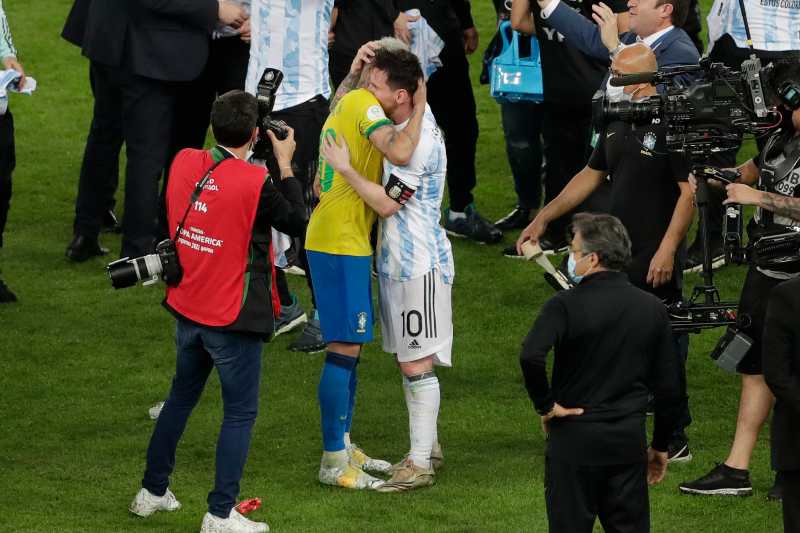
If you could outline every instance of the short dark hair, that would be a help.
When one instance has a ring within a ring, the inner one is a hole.
[[[683,26],[688,16],[690,5],[690,0],[657,0],[656,6],[667,4],[671,4],[673,8],[671,15],[671,21],[672,25],[679,28]]]
[[[570,240],[576,233],[580,233],[582,240],[582,247],[581,252],[585,254],[597,253],[600,265],[611,270],[624,270],[631,261],[631,242],[627,230],[619,219],[607,214],[579,213],[573,216],[570,228]]]
[[[222,145],[237,148],[245,145],[250,139],[258,117],[258,104],[255,96],[242,90],[232,90],[218,97],[213,105],[211,113],[211,125],[213,134],[217,142]]]
[[[386,48],[379,48],[375,53],[372,64],[372,68],[378,69],[386,73],[388,85],[394,90],[405,89],[409,94],[413,95],[418,85],[418,81],[423,77],[422,69],[419,60],[414,54],[409,51],[401,49],[390,50]]]

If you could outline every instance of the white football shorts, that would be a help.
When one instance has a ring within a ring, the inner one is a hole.
[[[433,355],[435,365],[452,367],[451,357],[453,336],[451,297],[451,285],[444,282],[439,271],[435,269],[423,276],[406,281],[399,281],[381,277],[379,283],[381,326],[384,351],[395,354],[400,362],[409,362]]]

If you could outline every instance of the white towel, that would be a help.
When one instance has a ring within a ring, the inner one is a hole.
[[[0,115],[4,115],[7,111],[8,105],[8,91],[13,92],[31,95],[37,88],[37,83],[35,79],[31,77],[26,77],[26,84],[21,90],[18,85],[21,78],[21,74],[13,69],[8,69],[0,71]]]
[[[411,35],[411,52],[417,56],[421,64],[425,80],[427,80],[442,64],[439,55],[444,47],[444,42],[438,34],[430,27],[425,18],[421,16],[419,9],[412,9],[405,12],[406,15],[413,17],[421,17],[413,22],[409,22],[408,25]]]

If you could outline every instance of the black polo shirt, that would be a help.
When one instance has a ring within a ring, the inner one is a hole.
[[[599,134],[598,143],[588,162],[589,168],[609,172],[611,179],[611,195],[609,213],[619,218],[628,231],[632,244],[632,262],[626,273],[634,285],[653,294],[670,303],[681,299],[683,250],[677,254],[672,281],[655,289],[645,281],[650,263],[670,224],[680,192],[678,181],[687,181],[691,165],[684,155],[666,151],[665,143],[665,127],[658,125],[633,125],[618,121],[610,124]]]

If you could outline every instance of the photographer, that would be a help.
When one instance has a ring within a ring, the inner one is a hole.
[[[259,135],[256,125],[258,106],[255,97],[242,91],[230,91],[215,101],[211,116],[212,129],[218,145],[210,151],[187,149],[180,152],[172,165],[166,197],[168,226],[173,232],[188,212],[181,234],[174,237],[184,274],[180,284],[168,288],[165,305],[176,317],[177,362],[171,390],[154,429],[147,452],[147,464],[141,489],[130,506],[131,513],[146,517],[157,511],[175,511],[181,506],[167,487],[174,467],[176,448],[188,419],[201,394],[211,370],[216,367],[220,377],[224,415],[217,446],[215,487],[208,497],[208,512],[204,517],[201,532],[268,531],[266,524],[250,522],[234,509],[257,410],[263,341],[272,334],[277,302],[272,291],[274,270],[271,263],[270,226],[296,237],[306,225],[301,185],[291,174],[290,162],[295,147],[293,130],[284,142],[268,133],[283,173],[273,185],[264,168],[245,163],[246,154]],[[192,203],[192,194],[199,181],[209,176],[198,198]]]
[[[544,207],[517,240],[518,249],[526,239],[535,243],[544,235],[549,224],[581,203],[611,175],[611,198],[609,212],[621,220],[630,236],[632,244],[632,259],[626,270],[632,285],[655,295],[669,305],[682,300],[682,279],[681,268],[684,252],[684,239],[693,216],[692,195],[688,182],[689,162],[681,155],[666,150],[666,129],[661,123],[636,126],[618,120],[610,123],[600,132],[598,143],[586,167],[572,178],[559,196]],[[612,69],[621,74],[656,71],[657,66],[653,51],[645,45],[637,44],[624,48],[612,61]],[[691,457],[686,437],[682,430],[674,436],[669,449],[670,461],[689,461]],[[625,98],[636,99],[657,94],[652,83],[624,86]],[[684,363],[688,352],[688,339],[685,334],[675,336],[676,345]],[[684,429],[692,422],[687,406],[679,426]],[[681,363],[681,376],[685,381],[685,369]]]
[[[762,365],[762,344],[765,312],[767,303],[765,295],[781,281],[797,277],[800,271],[795,265],[788,264],[782,271],[765,269],[750,265],[740,299],[738,315],[751,319],[739,329],[753,340],[753,344],[736,369],[742,374],[742,390],[734,440],[727,459],[698,480],[681,484],[680,489],[683,493],[725,495],[748,495],[752,493],[748,467],[758,435],[771,410],[774,398],[764,379]],[[788,231],[787,227],[800,225],[800,186],[800,108],[790,108],[789,103],[779,100],[784,120],[781,130],[772,135],[759,155],[739,167],[741,175],[737,183],[728,185],[726,204],[752,205],[757,207],[754,217],[747,229],[751,242],[764,233],[778,233]],[[800,64],[796,59],[774,63],[773,84],[775,88],[793,86],[800,91]],[[776,485],[769,493],[779,499],[779,483],[776,479]]]
[[[578,284],[574,289],[556,294],[544,306],[524,342],[520,359],[526,387],[548,436],[545,469],[545,493],[550,533],[591,533],[597,516],[607,531],[650,532],[647,484],[660,483],[666,472],[669,441],[682,416],[680,403],[683,393],[678,375],[679,359],[674,348],[673,338],[665,306],[655,297],[633,286],[622,271],[631,258],[631,242],[623,225],[615,216],[580,213],[573,218],[570,269]],[[649,392],[655,395],[655,421],[651,447],[647,447],[645,423]],[[551,388],[547,378],[546,359],[551,348],[554,352]]]

